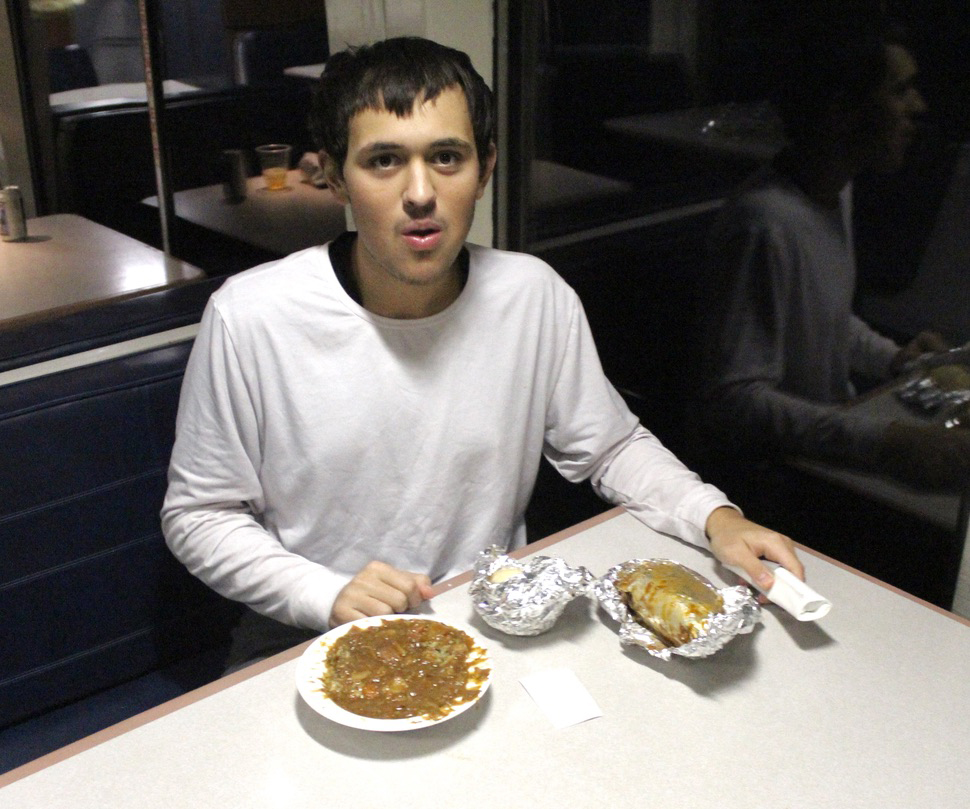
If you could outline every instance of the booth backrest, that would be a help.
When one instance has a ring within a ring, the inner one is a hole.
[[[210,295],[226,280],[225,275],[200,279],[67,313],[51,319],[0,330],[0,373],[96,349],[101,349],[130,340],[197,324]]]
[[[0,727],[139,676],[167,664],[224,643],[239,606],[223,600],[191,576],[165,547],[159,521],[181,381],[192,343],[185,342],[0,387],[0,440],[4,462],[0,468],[0,677]]]

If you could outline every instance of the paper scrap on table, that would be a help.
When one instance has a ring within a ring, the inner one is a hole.
[[[557,668],[531,674],[520,678],[520,682],[539,707],[556,728],[563,728],[601,716],[602,712],[589,693],[572,670],[565,668]]]

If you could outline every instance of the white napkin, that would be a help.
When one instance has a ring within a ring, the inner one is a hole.
[[[782,608],[800,621],[813,621],[823,618],[831,609],[831,602],[823,597],[785,568],[771,566],[774,579],[773,585],[765,595],[769,600]],[[730,566],[728,567],[748,582],[748,578],[740,568]]]
[[[601,712],[595,701],[579,680],[573,671],[567,668],[557,668],[525,675],[519,681],[552,724],[559,729],[601,716]]]

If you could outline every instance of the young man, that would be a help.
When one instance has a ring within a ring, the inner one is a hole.
[[[904,348],[876,332],[852,313],[856,274],[851,221],[852,179],[864,171],[891,171],[900,168],[917,130],[916,119],[926,108],[915,82],[917,64],[891,31],[874,31],[868,18],[861,29],[827,20],[825,29],[792,41],[777,104],[790,143],[771,165],[749,180],[724,208],[712,232],[706,405],[705,422],[713,428],[710,444],[732,448],[732,463],[742,450],[755,457],[808,456],[884,472],[923,487],[958,488],[970,481],[970,437],[939,427],[915,427],[841,409],[840,405],[854,395],[853,380],[886,381],[923,352],[946,348],[940,336],[923,332]]]
[[[337,54],[328,61],[311,119],[331,188],[352,211],[357,232],[234,277],[212,296],[185,377],[163,523],[169,546],[191,571],[218,591],[281,623],[317,631],[361,617],[405,611],[428,597],[431,582],[469,569],[480,550],[494,543],[509,549],[525,543],[524,515],[543,453],[570,481],[589,479],[604,498],[622,504],[652,527],[711,549],[724,562],[741,566],[765,588],[772,582],[762,555],[803,575],[789,539],[745,520],[715,488],[703,484],[642,428],[604,377],[579,300],[549,267],[535,258],[465,244],[473,213],[496,164],[492,95],[465,55],[426,40],[405,37]]]

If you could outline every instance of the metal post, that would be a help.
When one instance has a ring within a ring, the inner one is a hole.
[[[140,23],[140,35],[147,91],[147,99],[159,209],[163,252],[171,255],[171,227],[175,217],[173,196],[169,183],[168,163],[165,149],[163,119],[164,115],[164,100],[163,79],[164,57],[160,4],[155,0],[138,0]]]

